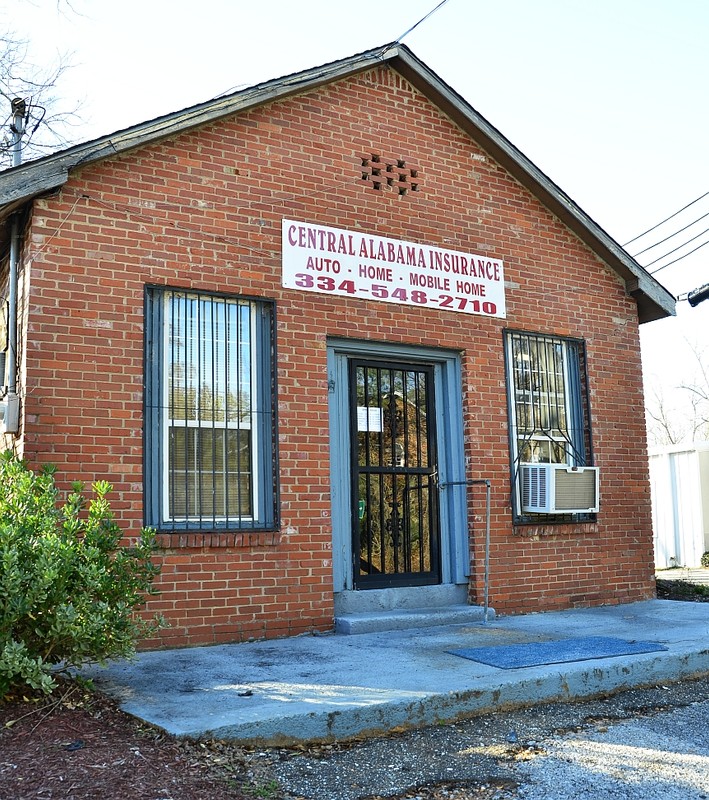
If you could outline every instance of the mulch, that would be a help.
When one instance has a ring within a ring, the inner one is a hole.
[[[113,700],[71,682],[64,682],[52,697],[17,697],[0,701],[0,800],[95,800],[102,797],[130,800],[307,800],[282,791],[272,776],[270,766],[277,760],[305,755],[326,759],[334,752],[353,743],[325,745],[302,745],[289,750],[244,748],[230,742],[215,740],[197,742],[177,739],[122,712]],[[370,795],[366,800],[491,800],[501,797],[500,787],[493,784],[460,786],[451,781],[432,785],[414,787],[395,796]]]
[[[195,743],[178,740],[121,712],[111,700],[71,683],[64,683],[51,698],[19,697],[0,702],[0,800],[54,800],[61,798],[76,800],[94,800],[101,797],[125,800],[242,800],[256,796],[268,796],[251,769],[252,754],[241,748],[218,742]]]

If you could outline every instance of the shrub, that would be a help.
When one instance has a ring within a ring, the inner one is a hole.
[[[657,593],[657,597],[661,599],[678,600],[683,600],[697,602],[709,602],[709,586],[701,584],[697,584],[690,581],[671,579],[667,580],[657,579],[656,583]]]
[[[81,483],[77,483],[61,507],[52,468],[46,467],[35,473],[10,452],[0,453],[0,698],[13,687],[27,685],[49,694],[56,685],[51,675],[92,662],[104,663],[107,659],[134,655],[136,640],[160,627],[160,620],[145,621],[136,612],[154,592],[153,583],[159,568],[150,560],[155,550],[154,532],[143,529],[134,547],[121,547],[122,531],[117,525],[106,497],[113,487],[103,480],[93,484],[93,496],[87,500]]]
[[[709,567],[709,552],[704,552],[701,558],[701,566],[707,568],[705,567]]]

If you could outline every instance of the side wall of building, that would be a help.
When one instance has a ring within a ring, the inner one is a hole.
[[[144,294],[146,283],[275,299],[277,324],[278,442],[281,523],[278,532],[206,533],[163,539],[161,595],[149,604],[172,624],[158,643],[180,645],[284,635],[331,627],[333,615],[332,556],[326,346],[329,337],[451,348],[461,351],[467,477],[492,480],[490,603],[501,614],[636,600],[652,596],[652,538],[637,313],[620,280],[503,169],[395,72],[382,68],[78,170],[58,195],[36,201],[27,256],[32,258],[32,292],[27,331],[24,453],[33,463],[54,462],[63,480],[107,478],[114,484],[113,505],[129,536],[143,523]],[[510,505],[509,441],[502,330],[506,328],[582,338],[586,341],[595,459],[601,471],[602,507],[595,523],[513,527]],[[286,290],[281,287],[281,221],[284,217],[504,259],[508,316],[502,319]],[[363,179],[362,161],[376,154],[416,166],[418,188],[403,195]],[[483,508],[477,490],[470,492],[472,600],[482,592]]]

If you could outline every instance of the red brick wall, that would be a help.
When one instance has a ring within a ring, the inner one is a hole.
[[[107,478],[115,485],[113,506],[130,536],[142,523],[143,292],[146,282],[276,299],[281,529],[277,534],[189,536],[164,552],[159,598],[151,602],[172,624],[159,641],[171,646],[283,635],[330,627],[333,617],[326,337],[331,336],[459,348],[463,351],[466,452],[470,478],[491,478],[493,489],[490,602],[499,612],[510,613],[635,600],[652,596],[652,537],[636,308],[619,279],[536,200],[441,113],[396,74],[385,67],[75,171],[60,194],[36,202],[30,230],[31,296],[27,329],[24,452],[32,462],[55,462],[65,480]],[[585,338],[587,344],[595,455],[602,474],[602,509],[596,524],[514,529],[511,521],[509,455],[502,333],[504,327]],[[280,286],[280,224],[284,217],[487,255],[505,260],[508,312],[507,320],[286,290]],[[376,151],[417,167],[419,190],[403,195],[361,180],[361,157]],[[474,495],[474,596],[481,597],[483,541],[482,495]]]

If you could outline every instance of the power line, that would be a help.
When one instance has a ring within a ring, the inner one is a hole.
[[[685,254],[650,272],[653,275],[671,265],[685,258],[699,250],[707,245],[709,245],[709,241],[707,241]]]
[[[675,212],[665,219],[659,222],[640,234],[636,236],[622,245],[624,247],[632,243],[643,236],[659,227],[685,210],[709,195],[709,191],[689,203]]]
[[[645,269],[662,260],[668,256],[680,250],[688,244],[697,239],[705,233],[709,232],[709,228],[706,228],[698,234],[687,240],[680,245],[669,251],[659,257],[648,263],[644,265]]]
[[[405,37],[442,7],[449,1],[447,0],[443,0],[417,22],[407,30],[395,40],[397,43],[401,43]]]
[[[699,221],[709,216],[709,212],[707,212],[690,223],[664,238],[633,255],[634,258],[666,242],[675,236],[691,227]]]

